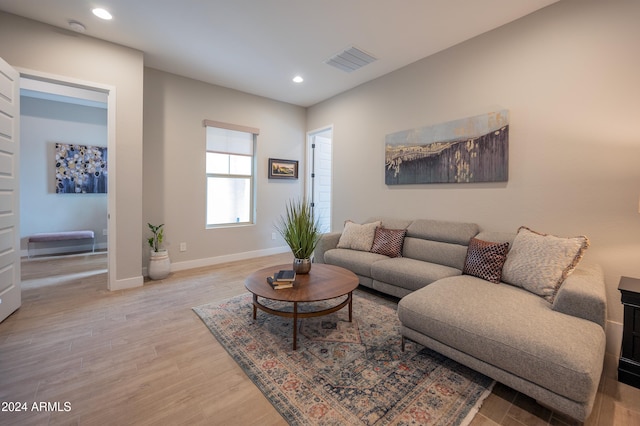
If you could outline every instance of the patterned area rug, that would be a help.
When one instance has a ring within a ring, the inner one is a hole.
[[[445,357],[414,343],[407,343],[405,353],[401,352],[399,329],[395,303],[357,289],[354,293],[353,322],[349,323],[347,309],[322,317],[298,320],[298,350],[292,351],[292,320],[258,311],[257,320],[252,319],[252,299],[249,293],[215,304],[204,305],[193,309],[213,334],[290,425],[462,425],[470,422],[485,397],[489,395],[493,384],[492,380]],[[271,307],[286,308],[281,302],[272,302]],[[318,309],[317,304],[309,308]]]

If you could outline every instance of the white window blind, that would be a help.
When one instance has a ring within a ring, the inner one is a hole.
[[[207,151],[212,152],[247,155],[253,155],[254,136],[250,133],[226,129],[207,126],[206,129]]]
[[[206,214],[208,227],[229,226],[254,223],[255,199],[255,187],[254,183],[255,167],[254,151],[256,136],[260,131],[253,128],[205,120],[203,124],[206,128],[206,146],[207,210]]]

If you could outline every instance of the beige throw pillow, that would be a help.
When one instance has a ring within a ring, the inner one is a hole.
[[[382,225],[380,221],[364,224],[358,224],[351,221],[346,221],[344,229],[338,243],[337,248],[352,249],[362,251],[370,251],[374,240],[376,228]]]
[[[589,244],[588,238],[583,236],[571,238],[564,238],[535,232],[526,227],[520,227],[509,252],[503,268],[502,281],[525,289],[542,297],[552,303],[560,286],[577,266]]]

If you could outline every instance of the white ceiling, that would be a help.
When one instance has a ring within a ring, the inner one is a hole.
[[[0,0],[0,10],[68,29],[70,20],[80,21],[86,28],[85,35],[106,40],[143,51],[146,66],[207,82],[306,107],[314,104],[547,6],[559,0],[179,0]],[[323,63],[330,57],[353,45],[379,59],[350,74]],[[101,21],[90,12],[96,5],[108,9],[114,17],[111,21]],[[306,80],[300,84],[293,83],[292,78],[299,73]]]

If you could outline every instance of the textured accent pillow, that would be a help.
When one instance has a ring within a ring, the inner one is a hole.
[[[587,237],[583,236],[571,238],[564,238],[536,232],[524,226],[519,228],[504,266],[502,280],[513,285],[521,287],[542,297],[552,303],[560,286],[576,267],[590,243]]]
[[[507,254],[509,247],[509,242],[499,243],[489,242],[474,238],[472,238],[469,243],[463,271],[463,274],[472,275],[494,283],[499,283],[501,279],[503,266],[507,258]]]
[[[344,229],[338,242],[337,248],[350,249],[364,251],[370,251],[372,246],[375,234],[375,229],[381,225],[380,221],[364,224],[358,224],[351,221],[346,221]]]
[[[377,227],[375,230],[374,240],[370,251],[376,253],[388,256],[393,258],[396,257],[401,257],[404,240],[406,233],[406,229],[389,229],[381,227]]]

